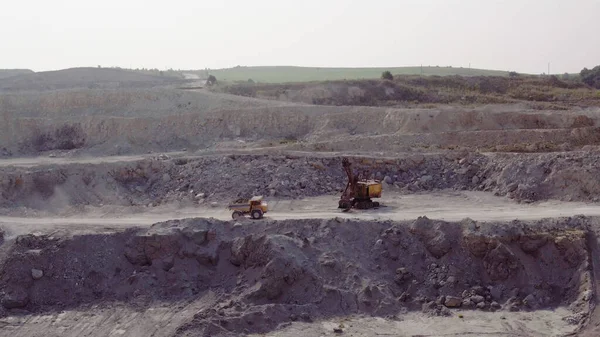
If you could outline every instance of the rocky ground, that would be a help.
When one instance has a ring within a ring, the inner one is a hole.
[[[133,229],[122,232],[71,236],[67,233],[19,236],[15,241],[3,244],[3,271],[0,282],[4,315],[23,313],[41,315],[99,304],[131,307],[137,310],[146,310],[156,303],[191,303],[211,294],[212,304],[186,318],[169,333],[178,336],[222,336],[268,332],[279,329],[293,322],[310,322],[330,318],[361,315],[398,319],[402,312],[418,311],[431,316],[461,316],[465,310],[516,312],[548,308],[569,307],[570,314],[562,318],[575,329],[589,316],[593,292],[591,254],[586,238],[596,235],[589,229],[599,221],[595,218],[575,218],[545,221],[486,224],[467,220],[457,223],[431,220],[424,217],[410,222],[370,222],[335,219],[331,220],[245,221],[237,223],[205,219],[179,220],[156,224],[148,229]],[[6,325],[3,330],[7,335],[19,330],[22,335],[28,329]]]

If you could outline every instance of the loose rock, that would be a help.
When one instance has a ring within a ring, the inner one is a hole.
[[[461,298],[453,296],[446,296],[444,304],[447,307],[459,307],[461,306],[463,301],[462,300]]]
[[[34,280],[38,280],[42,278],[43,276],[43,271],[38,269],[32,269],[31,271],[32,277]]]
[[[470,298],[470,299],[473,303],[477,304],[481,303],[485,301],[484,297],[479,295],[475,295]]]

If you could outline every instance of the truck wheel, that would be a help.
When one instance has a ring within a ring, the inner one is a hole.
[[[242,213],[238,211],[234,211],[232,215],[232,217],[235,221],[236,220],[243,216],[243,213]]]
[[[261,219],[263,216],[263,212],[260,210],[253,210],[251,213],[251,217],[254,219]]]

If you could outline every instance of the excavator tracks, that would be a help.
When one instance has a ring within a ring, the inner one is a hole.
[[[354,206],[355,208],[360,209],[370,209],[379,207],[379,202],[374,202],[370,200],[366,200],[362,201],[355,201]]]
[[[353,199],[355,200],[340,200],[339,203],[339,207],[337,208],[345,209],[349,209],[353,207],[357,209],[362,209],[360,210],[368,209],[377,208],[380,206],[379,202],[374,202],[370,200],[359,200]]]

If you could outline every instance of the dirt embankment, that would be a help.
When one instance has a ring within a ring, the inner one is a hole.
[[[233,198],[260,195],[289,199],[340,193],[347,179],[341,168],[340,159],[307,156],[241,155],[229,155],[224,157],[174,158],[163,157],[132,162],[38,166],[25,170],[15,167],[0,168],[0,206],[5,214],[22,207],[59,212],[69,207],[109,205],[155,205],[177,203],[181,205],[227,201]],[[408,193],[446,189],[485,191],[507,196],[518,201],[530,202],[551,199],[567,201],[597,201],[600,187],[597,180],[600,156],[595,152],[575,152],[567,154],[509,154],[483,155],[457,151],[439,155],[411,155],[395,159],[353,158],[355,171],[367,171],[384,182],[384,189]]]
[[[424,104],[496,104],[522,102],[542,108],[551,106],[565,109],[570,106],[600,106],[598,91],[576,80],[563,80],[553,76],[520,76],[516,77],[480,76],[465,77],[459,76],[398,76],[392,80],[356,80],[274,84],[239,83],[217,87],[216,90],[242,96],[325,105],[391,106],[398,105],[406,106]]]
[[[257,140],[259,136],[274,139],[283,139],[287,137],[300,137],[308,132],[301,124],[305,117],[294,112],[269,110],[271,106],[286,105],[281,103],[246,99],[238,97],[164,89],[82,90],[72,90],[0,94],[0,120],[4,121],[0,127],[0,140],[4,149],[0,156],[37,153],[46,150],[63,150],[68,148],[50,145],[40,148],[40,135],[59,135],[64,138],[69,137],[60,132],[66,128],[78,130],[77,138],[84,138],[84,142],[78,145],[80,152],[88,153],[93,152],[105,155],[128,153],[144,153],[149,150],[179,150],[184,147],[207,147],[226,139],[240,137]]]
[[[343,220],[307,220],[228,223],[208,219],[194,219],[156,224],[147,230],[135,229],[113,234],[92,234],[72,236],[61,233],[21,236],[0,246],[2,252],[0,279],[0,313],[27,313],[40,314],[76,309],[82,305],[98,303],[146,308],[158,303],[203,300],[210,292],[213,305],[191,315],[170,331],[162,331],[163,335],[190,336],[226,336],[269,332],[293,321],[310,321],[330,317],[364,314],[392,318],[404,311],[422,311],[431,315],[454,315],[454,310],[515,311],[567,306],[572,314],[563,318],[574,325],[582,324],[588,315],[593,292],[589,249],[586,244],[587,227],[599,220],[584,218],[539,221],[535,223],[481,224],[468,220],[456,224],[420,218],[411,222],[366,222]]]
[[[366,151],[401,151],[412,149],[426,151],[451,147],[478,148],[495,151],[541,152],[557,150],[569,150],[586,145],[599,144],[597,122],[600,112],[596,109],[575,109],[567,111],[535,111],[522,105],[469,108],[391,109],[368,107],[344,107],[304,105],[201,92],[154,88],[150,89],[92,90],[80,89],[34,92],[20,92],[0,94],[0,120],[5,121],[0,126],[0,156],[31,154],[54,150],[74,150],[78,154],[113,155],[189,149],[213,147],[225,142],[236,141],[236,145],[248,147],[285,146],[315,151],[351,151],[356,148]],[[63,130],[77,130],[70,133]]]

